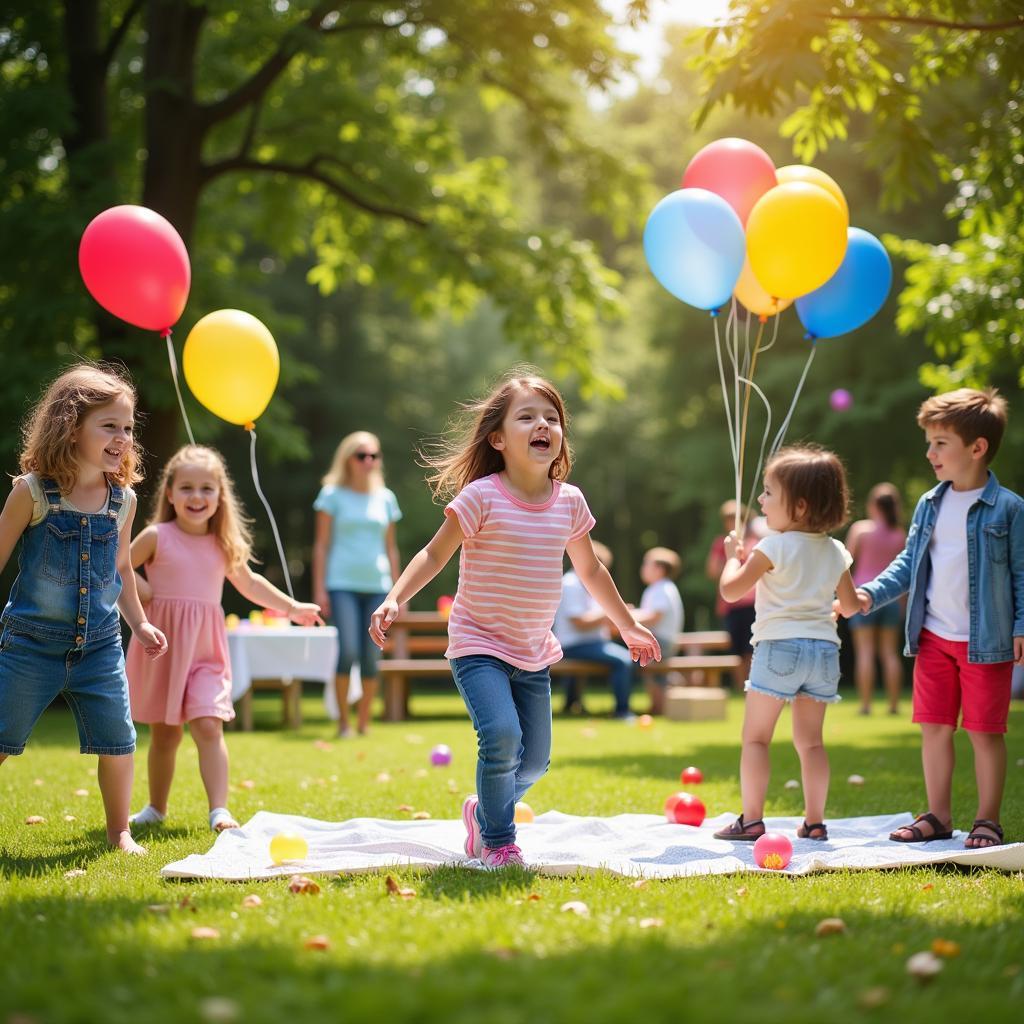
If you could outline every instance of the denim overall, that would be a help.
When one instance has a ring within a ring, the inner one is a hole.
[[[83,753],[120,755],[133,753],[136,739],[129,708],[117,601],[122,587],[117,568],[118,514],[126,498],[122,488],[111,484],[108,507],[100,513],[86,513],[62,507],[59,489],[53,480],[41,478],[47,508],[44,519],[24,531],[19,559],[19,573],[2,616],[3,630],[0,640],[0,753],[20,754],[37,719],[58,693],[64,696],[76,719]]]

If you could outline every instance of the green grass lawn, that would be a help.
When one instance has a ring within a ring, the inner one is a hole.
[[[162,828],[141,833],[149,858],[129,858],[106,850],[93,758],[80,756],[70,715],[51,710],[38,727],[26,754],[0,767],[0,1022],[232,1021],[296,1024],[303,1019],[439,1022],[674,1021],[1020,1020],[1024,1005],[1024,887],[1021,876],[943,869],[821,874],[808,877],[736,876],[634,883],[604,874],[566,878],[452,869],[393,872],[400,884],[417,890],[415,900],[387,896],[383,874],[320,879],[320,895],[292,895],[285,880],[244,884],[161,881],[159,866],[212,845],[193,747],[183,744],[169,820]],[[407,817],[400,804],[452,819],[474,782],[475,742],[457,697],[416,694],[412,722],[376,726],[369,737],[320,747],[313,743],[332,734],[317,696],[305,697],[306,726],[297,733],[277,730],[278,702],[269,694],[257,700],[257,732],[228,735],[233,761],[232,809],[243,822],[260,808],[337,820],[356,816]],[[726,723],[658,723],[648,731],[600,718],[556,720],[552,770],[527,798],[535,810],[607,815],[628,811],[658,812],[686,764],[697,764],[706,774],[700,793],[712,815],[738,809],[738,735],[743,705],[735,699]],[[828,713],[827,734],[833,770],[830,817],[922,809],[917,731],[905,717],[858,717],[850,699]],[[1003,818],[1009,838],[1024,839],[1024,710],[1011,715],[1009,776]],[[782,785],[799,773],[785,717],[780,725],[768,814],[799,814],[799,793]],[[907,975],[904,962],[937,939],[953,940],[961,950],[928,985]],[[955,801],[957,826],[969,826],[974,807],[970,746],[961,735]],[[438,741],[451,745],[455,758],[448,769],[429,769],[428,750]],[[144,801],[146,733],[141,731],[134,807]],[[846,933],[817,938],[815,924],[834,915],[846,921]],[[570,899],[587,903],[589,917],[559,911]],[[329,937],[326,951],[305,948],[314,934]],[[216,928],[219,938],[193,939],[196,927]],[[263,905],[247,910],[241,900],[258,893]],[[866,777],[863,788],[846,784],[851,772]],[[24,825],[29,814],[46,817],[42,825]]]

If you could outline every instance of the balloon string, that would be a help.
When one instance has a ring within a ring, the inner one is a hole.
[[[276,544],[282,568],[288,594],[294,601],[294,593],[283,547],[276,522],[270,505],[262,490],[259,479],[256,458],[256,432],[253,426],[246,427],[251,437],[250,452],[251,473],[256,490],[267,512]]]
[[[762,321],[759,325],[751,358],[749,375],[743,378],[746,382],[743,407],[742,420],[739,438],[738,451],[737,488],[737,503],[739,504],[742,492],[742,482],[749,406],[752,383],[755,373],[759,350],[764,331],[764,325]],[[740,515],[739,508],[737,508],[737,531]],[[740,379],[737,375],[737,387]]]
[[[773,320],[773,327],[772,338],[768,345],[762,347],[761,352],[764,353],[773,347],[777,340],[779,331],[779,323],[780,313],[776,312],[775,314],[772,314]]]
[[[179,406],[189,440],[191,444],[195,446],[195,441],[185,407],[179,383],[177,363],[170,329],[168,328],[163,334],[166,340],[171,373]]]
[[[726,414],[726,419],[729,436],[730,446],[735,474],[737,470],[737,450],[728,390],[725,375],[720,334],[718,326],[718,317],[714,315],[713,319],[715,342],[715,347],[724,407]]]
[[[759,481],[764,462],[765,450],[770,432],[772,419],[772,412],[770,403],[762,390],[751,380],[744,378],[745,382],[757,393],[764,405],[766,414],[766,423],[760,446],[758,461],[753,478],[746,507],[747,513],[742,522],[743,533],[737,535],[745,536]]]
[[[780,447],[790,424],[796,405],[816,352],[816,344],[812,341],[810,352],[807,358],[803,371],[796,387],[790,407],[777,435],[774,440],[770,450],[770,455],[774,454]]]

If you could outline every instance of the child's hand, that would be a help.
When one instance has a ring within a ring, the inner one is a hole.
[[[164,634],[147,621],[139,625],[134,631],[135,636],[143,647],[146,653],[151,659],[155,659],[166,653],[168,645]]]
[[[652,632],[642,625],[635,624],[619,631],[622,639],[628,647],[633,661],[638,662],[642,668],[653,661],[661,661],[660,645]]]
[[[857,588],[856,592],[858,601],[860,605],[860,614],[866,614],[870,611],[873,604],[873,601],[871,597],[866,591],[861,588]]]
[[[321,609],[320,605],[300,602],[293,602],[292,606],[288,611],[288,618],[297,625],[308,626],[325,625],[324,621],[320,615]]]
[[[742,562],[744,559],[744,550],[742,542],[735,531],[731,531],[724,537],[724,545],[727,558],[734,558]]]
[[[328,618],[330,617],[331,608],[329,595],[326,589],[322,589],[313,594],[314,602],[318,607],[322,615]]]
[[[369,633],[374,643],[383,650],[385,642],[387,630],[397,617],[399,613],[399,605],[393,600],[388,598],[372,613]]]
[[[1024,636],[1016,636],[1013,638],[1014,650],[1014,662],[1019,665],[1024,665]]]

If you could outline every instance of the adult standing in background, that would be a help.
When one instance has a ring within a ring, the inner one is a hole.
[[[902,601],[895,601],[865,614],[856,614],[848,620],[854,646],[856,687],[860,703],[860,714],[866,715],[870,713],[876,673],[876,657],[881,661],[890,714],[898,714],[903,672],[899,648],[904,606]],[[899,492],[893,484],[885,482],[877,485],[869,492],[866,504],[868,518],[859,520],[852,524],[846,537],[846,546],[853,558],[852,574],[855,585],[860,586],[878,576],[903,549],[906,539],[906,531],[902,523],[902,508]]]
[[[358,707],[357,726],[359,734],[366,734],[377,685],[379,651],[367,634],[372,613],[381,604],[401,572],[395,525],[402,515],[395,495],[384,484],[381,445],[376,435],[359,430],[342,438],[315,502],[316,520],[313,554],[313,587],[315,600],[325,609],[329,607],[338,632],[339,654],[335,683],[339,711],[338,736],[347,738],[352,732],[349,721],[349,678],[352,664],[359,661],[362,691]]]

